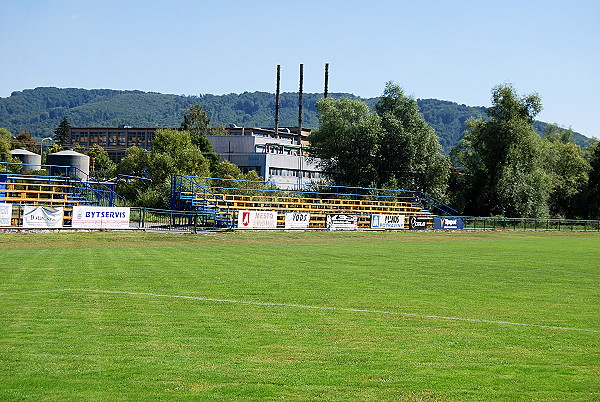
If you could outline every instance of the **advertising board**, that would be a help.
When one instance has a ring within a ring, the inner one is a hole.
[[[409,220],[409,226],[411,230],[423,230],[427,228],[427,224],[431,219],[431,217],[423,216],[411,216]]]
[[[241,229],[275,229],[277,225],[277,213],[274,211],[255,211],[241,210],[238,214],[238,223],[237,227]]]
[[[358,230],[358,215],[338,214],[327,214],[326,218],[327,230],[334,231],[343,230],[350,231],[354,230]]]
[[[464,223],[463,219],[459,218],[435,217],[434,220],[434,229],[439,230],[464,230]]]
[[[130,212],[130,208],[126,207],[108,207],[86,206],[73,206],[72,225],[73,228],[93,228],[116,229],[125,229],[129,228]]]
[[[26,205],[23,209],[23,228],[59,228],[63,226],[64,211],[62,207],[52,208],[53,207],[33,206]]]
[[[405,216],[403,215],[372,214],[371,219],[371,229],[404,229],[405,225]]]
[[[310,217],[310,213],[306,212],[292,212],[285,214],[285,229],[306,229],[309,227]]]
[[[12,204],[4,203],[0,203],[0,227],[4,227],[11,226],[12,208]]]

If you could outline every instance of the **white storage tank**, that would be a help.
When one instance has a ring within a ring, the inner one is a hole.
[[[76,152],[71,149],[67,149],[51,154],[47,154],[46,164],[51,165],[50,168],[51,175],[67,175],[76,176],[82,180],[88,180],[90,160],[89,156]],[[73,167],[73,169],[64,168],[64,166]]]
[[[41,155],[37,154],[33,152],[29,151],[22,147],[15,149],[10,151],[11,156],[20,160],[23,164],[22,171],[23,173],[27,173],[41,169]]]

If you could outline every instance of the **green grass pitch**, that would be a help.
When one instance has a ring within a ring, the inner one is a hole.
[[[600,400],[600,233],[408,233],[243,232],[184,235],[131,232],[99,232],[87,233],[0,234],[0,400],[313,400]]]

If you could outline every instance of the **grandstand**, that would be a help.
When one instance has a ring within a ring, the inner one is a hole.
[[[240,210],[278,212],[278,227],[284,227],[284,212],[310,212],[309,228],[324,228],[327,214],[350,214],[358,216],[358,226],[363,228],[370,227],[370,219],[373,214],[403,215],[408,223],[411,216],[427,217],[427,227],[431,227],[434,214],[453,215],[457,212],[446,205],[419,191],[410,191],[336,186],[336,187],[313,184],[290,190],[282,190],[269,183],[177,175],[173,177],[171,196],[171,210],[197,211],[212,215],[217,226],[231,226]]]
[[[85,181],[79,178],[82,174],[76,166],[38,165],[36,171],[26,173],[16,173],[24,170],[22,164],[16,163],[2,163],[3,168],[0,172],[0,203],[8,203],[18,207],[13,209],[12,226],[22,226],[22,207],[26,205],[53,207],[63,207],[65,214],[65,221],[69,224],[72,208],[77,205],[112,206],[124,206],[126,202],[124,198],[118,195],[111,184],[101,183],[86,175]],[[61,172],[61,174],[51,174],[47,172]]]
[[[277,228],[285,228],[286,212],[304,213],[308,218],[308,228],[325,228],[328,215],[353,215],[359,228],[370,228],[372,215],[391,215],[404,217],[404,225],[408,228],[411,217],[416,217],[428,227],[432,227],[434,215],[456,215],[451,208],[421,192],[311,184],[291,189],[281,190],[276,183],[175,175],[172,180],[170,211],[153,211],[143,217],[153,216],[154,220],[146,222],[148,227],[170,230],[191,225],[195,228],[230,228],[234,226],[240,211],[273,211],[277,217]],[[70,227],[73,206],[94,206],[107,207],[126,206],[126,201],[114,191],[115,183],[101,183],[87,175],[82,179],[77,167],[41,165],[41,169],[23,174],[22,164],[3,163],[3,168],[0,172],[0,203],[13,204],[11,226],[22,227],[24,206],[62,207],[64,214],[63,227]],[[157,216],[168,214],[168,221],[161,221]]]

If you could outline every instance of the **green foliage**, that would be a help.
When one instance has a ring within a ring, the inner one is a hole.
[[[486,108],[469,106],[448,101],[444,101],[435,99],[417,99],[419,110],[425,120],[435,131],[443,148],[445,153],[448,153],[452,147],[457,145],[460,141],[466,128],[466,122],[472,118],[486,118]]]
[[[53,143],[51,147],[45,150],[44,155],[45,156],[48,154],[55,153],[63,150],[64,149],[63,146],[57,143]]]
[[[542,109],[539,97],[534,94],[519,99],[511,85],[502,85],[494,88],[492,92],[493,107],[489,109],[490,120],[470,120],[463,140],[453,152],[453,157],[457,165],[464,167],[462,174],[455,183],[457,196],[454,204],[463,209],[465,213],[480,216],[497,215],[511,217],[542,217],[548,214],[547,200],[550,187],[550,180],[544,169],[542,154],[543,146],[542,141],[532,127],[535,115]]]
[[[219,164],[215,172],[215,176],[223,179],[238,180],[243,178],[241,171],[238,166],[226,160],[222,160]]]
[[[20,164],[21,161],[17,158],[12,157],[10,152],[12,148],[11,145],[11,141],[12,135],[9,130],[4,128],[0,128],[0,162],[12,163],[16,165],[12,165],[0,166],[3,171],[9,170],[8,171],[16,173],[20,172],[21,169]]]
[[[201,150],[193,143],[191,133],[187,131],[183,131],[172,129],[161,129],[156,131],[152,146],[152,150],[150,154],[149,168],[151,179],[158,181],[164,180],[175,174],[183,174],[197,176],[208,176],[210,173],[210,168],[207,160],[203,155]]]
[[[138,189],[136,200],[136,205],[142,207],[160,209],[169,209],[169,200],[171,188],[170,186],[170,182],[166,180],[151,186],[147,186],[142,189]]]
[[[54,136],[53,138],[59,145],[64,146],[69,143],[69,137],[70,133],[69,131],[71,127],[65,115],[58,126],[54,131]]]
[[[90,175],[95,178],[99,180],[106,180],[114,177],[116,172],[116,165],[109,157],[107,152],[102,147],[95,143],[90,149],[85,152],[90,158]]]
[[[427,124],[419,112],[417,103],[414,99],[405,96],[400,87],[390,82],[386,84],[385,92],[376,105],[376,114],[370,112],[366,104],[358,100],[344,98],[336,99],[327,98],[318,102],[321,126],[311,134],[311,155],[322,160],[324,174],[335,184],[340,185],[370,187],[394,187],[411,190],[422,190],[440,198],[445,197],[449,168],[449,159],[441,154],[441,147],[433,129]]]
[[[22,147],[31,152],[38,153],[40,151],[36,144],[35,140],[32,137],[27,131],[22,131],[14,137],[11,141],[11,147],[14,149]]]
[[[551,215],[558,217],[574,218],[582,216],[582,211],[586,208],[583,204],[583,197],[588,181],[589,163],[585,158],[582,148],[571,142],[572,130],[563,129],[554,125],[548,125],[544,137],[544,148],[543,155],[545,162],[545,168],[551,179],[551,188],[548,202]]]
[[[434,131],[427,123],[419,112],[418,105],[413,98],[405,96],[401,88],[391,82],[387,82],[383,95],[376,105],[376,110],[381,119],[381,129],[378,141],[379,146],[377,159],[378,186],[382,187],[387,183],[395,183],[398,189],[421,190],[437,198],[445,199],[450,163],[449,158],[441,154],[442,148]]]
[[[591,146],[589,153],[589,160],[590,168],[588,185],[586,190],[584,199],[585,201],[584,215],[593,219],[600,219],[600,142],[597,142]]]
[[[188,112],[184,114],[184,120],[181,126],[182,130],[189,131],[192,135],[192,137],[200,136],[204,136],[208,135],[208,131],[210,124],[210,118],[205,111],[199,104],[195,104],[190,107]]]
[[[320,127],[311,134],[311,155],[322,160],[322,167],[324,174],[336,184],[351,186],[372,186],[377,180],[378,135],[381,127],[381,119],[377,115],[370,113],[367,105],[360,101],[346,98],[335,99],[327,98],[319,101],[317,105],[319,111]]]
[[[215,152],[211,144],[206,137],[208,135],[217,135],[222,134],[225,130],[221,128],[216,130],[210,127],[211,120],[204,109],[199,104],[195,104],[190,107],[188,112],[184,114],[184,120],[181,125],[181,129],[190,133],[193,144],[199,148],[201,152],[209,161],[211,170],[216,170],[220,159]]]
[[[117,170],[118,173],[128,175],[142,177],[146,176],[149,162],[149,155],[144,149],[134,146],[127,148],[125,156],[118,165]]]
[[[140,148],[134,147],[129,148],[125,156],[117,168],[117,172],[124,175],[151,178],[152,182],[150,186],[147,182],[139,179],[127,180],[121,183],[117,190],[135,205],[146,206],[152,206],[157,209],[159,204],[167,208],[169,198],[171,177],[175,174],[183,174],[197,176],[210,176],[210,167],[208,161],[197,146],[193,144],[191,134],[187,131],[172,129],[161,129],[156,131],[152,146],[151,152],[146,152]]]

